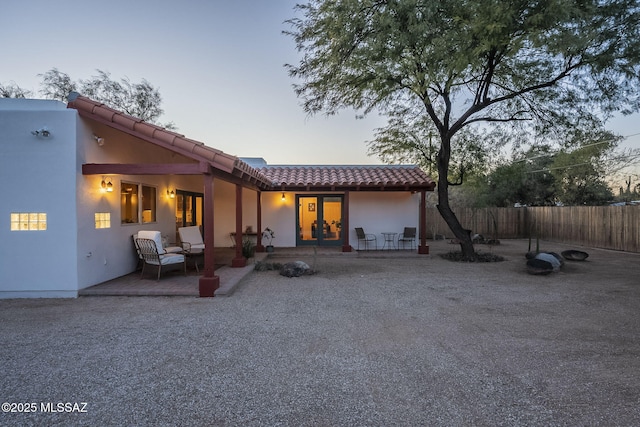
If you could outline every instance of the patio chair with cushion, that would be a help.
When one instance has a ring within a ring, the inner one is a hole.
[[[402,244],[403,249],[408,242],[413,250],[416,239],[416,227],[405,227],[403,233],[399,234],[398,239],[398,249],[400,249],[400,245]]]
[[[186,276],[186,260],[185,255],[176,253],[159,253],[157,242],[151,239],[137,237],[139,238],[135,239],[136,246],[143,261],[143,265],[142,269],[141,278],[144,277],[145,267],[148,265],[152,265],[157,267],[157,280],[160,279],[162,268],[166,266],[179,266],[180,263]]]
[[[190,253],[196,253],[204,251],[205,246],[201,232],[199,226],[189,226],[187,227],[182,227],[178,228],[178,231],[183,250]]]
[[[137,269],[144,260],[141,253],[136,240],[139,238],[147,238],[153,240],[161,248],[158,253],[182,253],[182,248],[177,246],[164,246],[163,240],[160,231],[141,231],[141,232],[133,234],[132,239],[138,256],[139,262]]]
[[[377,249],[377,239],[375,235],[373,234],[368,234],[364,232],[363,228],[359,227],[355,228],[358,240],[358,250],[360,250],[360,242],[364,242],[365,251],[366,250],[368,250],[368,246],[370,242],[376,242],[373,244],[375,244],[374,248]]]

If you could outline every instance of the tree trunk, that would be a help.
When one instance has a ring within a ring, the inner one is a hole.
[[[471,230],[464,229],[449,204],[448,178],[448,174],[450,155],[450,137],[447,135],[441,135],[441,146],[437,157],[438,175],[438,203],[437,208],[442,217],[449,227],[460,244],[461,251],[464,259],[469,260],[473,260],[476,256],[471,237]]]

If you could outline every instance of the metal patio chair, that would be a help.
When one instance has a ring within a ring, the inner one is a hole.
[[[363,228],[359,227],[355,228],[358,240],[358,250],[360,250],[360,242],[364,242],[365,251],[366,250],[368,250],[368,246],[370,242],[375,242],[375,249],[377,249],[377,239],[375,235],[373,234],[368,234],[364,232]]]
[[[172,253],[166,253],[160,254],[156,243],[153,239],[140,238],[135,239],[136,246],[143,261],[141,277],[144,277],[145,268],[148,264],[157,267],[157,280],[159,281],[161,273],[163,267],[170,266],[177,266],[182,263],[182,268],[186,277],[186,258],[184,254]]]
[[[409,243],[412,250],[416,241],[416,227],[405,227],[403,233],[399,234],[398,239],[398,249],[400,249],[401,243],[404,250],[405,244]]]

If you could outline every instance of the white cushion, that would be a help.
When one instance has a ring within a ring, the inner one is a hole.
[[[184,262],[184,255],[180,254],[167,254],[163,255],[160,255],[160,264],[163,265],[175,264]],[[146,263],[151,264],[158,265],[158,262],[154,260],[150,260]]]
[[[183,251],[183,248],[176,246],[170,246],[163,249],[167,252],[165,253],[179,253]]]
[[[138,232],[138,238],[150,239],[155,241],[156,247],[159,255],[165,253],[162,242],[162,237],[160,231],[142,230]]]
[[[188,227],[182,227],[178,228],[179,235],[182,242],[190,243],[192,249],[204,249],[204,244],[203,239],[198,226],[190,226]]]

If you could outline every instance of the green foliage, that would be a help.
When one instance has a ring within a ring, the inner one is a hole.
[[[249,238],[245,238],[242,243],[242,256],[248,259],[254,257],[255,253],[255,246],[253,242]]]
[[[483,194],[481,206],[512,206],[516,203],[533,206],[561,203],[565,205],[602,205],[612,200],[613,195],[604,179],[611,167],[610,156],[615,150],[618,139],[607,133],[601,134],[586,135],[576,131],[572,137],[564,141],[561,148],[553,149],[547,145],[537,145],[520,154],[511,162],[498,166],[489,174],[486,182],[476,188],[477,192]]]
[[[31,96],[31,92],[25,89],[21,88],[14,82],[11,82],[7,84],[0,84],[0,98],[26,98]]]
[[[483,127],[497,128],[511,140],[540,138],[569,131],[583,121],[599,123],[616,111],[627,113],[639,110],[638,89],[640,78],[640,5],[634,0],[585,1],[577,0],[519,0],[506,2],[497,0],[313,0],[298,7],[303,17],[290,20],[292,36],[303,56],[298,65],[288,65],[289,74],[296,80],[295,89],[307,112],[334,114],[344,108],[354,108],[367,113],[375,109],[385,112],[411,111],[420,108],[424,117],[431,121],[439,141],[436,158],[438,173],[438,209],[468,256],[472,254],[471,242],[448,204],[452,158],[456,162],[455,148],[463,140],[454,138],[464,127],[476,134]],[[388,156],[389,151],[382,145],[375,150]]]
[[[69,75],[60,71],[56,67],[42,74],[37,75],[42,78],[40,94],[45,98],[66,102],[68,95],[72,92],[76,92],[133,116],[151,123],[157,124],[166,128],[175,130],[176,126],[172,123],[162,124],[157,121],[163,113],[161,106],[162,98],[158,90],[144,79],[138,83],[131,82],[127,77],[123,78],[118,81],[111,78],[109,73],[101,70],[97,70],[97,75],[85,80],[74,81]],[[29,91],[23,90],[14,84],[0,85],[0,97],[7,97],[22,98],[33,95]]]
[[[438,134],[431,120],[420,111],[398,110],[388,112],[388,124],[383,128],[376,129],[375,139],[367,142],[370,155],[377,155],[384,163],[407,163],[419,165],[433,178],[437,178],[437,154],[440,146]],[[489,162],[490,157],[497,154],[497,150],[501,147],[501,143],[495,140],[487,133],[479,137],[464,128],[454,137],[449,172],[447,179],[450,185],[457,185],[483,172]]]

